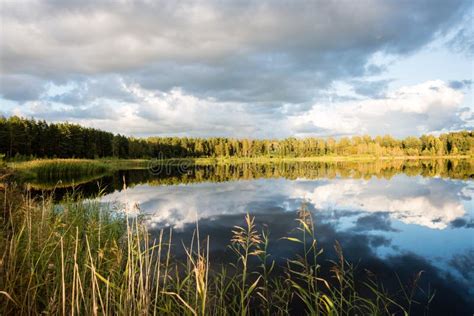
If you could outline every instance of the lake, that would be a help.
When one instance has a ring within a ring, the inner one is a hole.
[[[435,292],[435,297],[429,306],[430,313],[444,315],[472,314],[474,307],[474,181],[473,162],[468,160],[452,160],[409,161],[396,160],[368,162],[314,162],[194,166],[190,165],[158,167],[152,164],[147,170],[124,170],[92,179],[73,181],[81,183],[76,189],[87,197],[98,193],[100,187],[104,191],[100,202],[112,204],[115,209],[143,217],[156,237],[160,230],[172,228],[177,256],[183,255],[181,242],[189,243],[198,221],[200,236],[210,235],[210,256],[213,263],[226,263],[232,255],[228,248],[234,226],[243,226],[246,212],[254,216],[259,229],[267,229],[270,233],[270,252],[277,265],[285,265],[285,259],[298,252],[297,245],[281,238],[295,234],[297,211],[304,206],[310,211],[315,222],[319,246],[324,249],[322,262],[335,258],[334,243],[339,241],[347,259],[357,265],[358,271],[370,270],[389,288],[407,284],[418,272],[423,271],[419,287],[427,295],[418,297],[421,302]],[[52,185],[52,180],[31,184],[36,194]],[[55,190],[58,199],[71,189],[66,181]]]

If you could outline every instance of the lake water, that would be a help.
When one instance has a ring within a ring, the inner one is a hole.
[[[296,252],[294,244],[281,238],[293,234],[296,226],[297,210],[304,204],[313,214],[319,243],[325,250],[322,261],[334,258],[333,244],[337,241],[342,245],[346,258],[357,264],[360,271],[367,269],[375,273],[387,286],[398,284],[397,276],[406,284],[418,271],[424,271],[420,287],[427,292],[437,291],[430,307],[431,313],[443,315],[470,315],[474,310],[474,182],[473,161],[405,161],[361,163],[303,163],[263,165],[244,164],[238,165],[190,167],[183,168],[171,167],[158,171],[140,170],[122,171],[83,183],[79,187],[86,196],[97,192],[97,181],[106,191],[101,200],[129,213],[143,215],[154,235],[162,229],[174,228],[174,239],[178,249],[181,242],[188,243],[198,220],[201,236],[210,235],[210,254],[212,262],[226,262],[231,254],[227,247],[234,225],[243,226],[246,212],[256,217],[257,226],[268,228],[271,238],[270,251],[274,260],[281,265]],[[59,197],[67,189],[59,189],[57,193]]]

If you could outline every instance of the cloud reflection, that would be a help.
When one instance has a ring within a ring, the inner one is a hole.
[[[366,212],[388,212],[391,218],[407,224],[414,224],[436,229],[446,229],[452,221],[465,215],[466,211],[465,207],[460,200],[460,196],[466,183],[436,178],[428,179],[410,178],[403,176],[398,176],[390,180],[373,179],[366,181],[351,179],[337,179],[312,189],[296,187],[292,196],[303,197],[312,203],[315,208],[322,210],[332,209],[359,210]]]
[[[393,269],[408,278],[410,273],[424,270],[429,283],[448,296],[452,295],[452,301],[463,301],[462,306],[468,306],[465,295],[473,291],[468,270],[472,261],[473,246],[470,228],[473,209],[470,194],[473,185],[468,181],[435,178],[411,177],[400,173],[389,180],[373,177],[367,180],[341,178],[309,180],[304,179],[290,180],[284,178],[171,185],[138,184],[125,190],[109,194],[102,198],[104,202],[116,202],[120,205],[140,205],[140,209],[150,223],[152,233],[163,228],[172,227],[177,245],[189,241],[198,218],[201,236],[209,235],[211,239],[211,251],[215,263],[227,259],[227,249],[233,225],[243,225],[243,216],[247,211],[254,215],[259,226],[268,225],[272,238],[271,254],[277,259],[295,253],[292,245],[279,241],[281,237],[291,235],[295,225],[296,211],[305,200],[316,221],[318,240],[321,246],[330,251],[335,241],[340,241],[347,256],[352,262],[360,262],[386,276]],[[441,300],[435,304],[442,310],[445,301]],[[451,287],[450,282],[458,282]]]
[[[302,180],[293,181],[282,179],[275,180],[237,181],[221,183],[205,183],[189,185],[167,186],[158,186],[138,185],[121,192],[116,192],[106,196],[103,201],[110,202],[115,201],[120,204],[129,205],[139,204],[142,211],[149,216],[150,223],[162,227],[169,226],[179,229],[190,223],[194,223],[196,219],[211,218],[222,215],[253,213],[258,213],[274,208],[290,211],[296,210],[304,200],[309,202],[311,207],[321,212],[332,210],[344,210],[386,214],[389,219],[377,217],[379,226],[387,225],[386,221],[392,219],[407,224],[413,224],[435,229],[442,229],[452,227],[452,223],[466,215],[463,195],[469,183],[435,178],[425,179],[418,177],[412,178],[401,175],[388,180],[373,178],[369,180],[347,179],[320,180],[316,181]],[[369,225],[362,217],[359,224]]]

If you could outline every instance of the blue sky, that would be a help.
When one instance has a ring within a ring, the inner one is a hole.
[[[22,1],[0,0],[1,9],[0,48],[0,116],[18,115],[53,121],[70,121],[132,136],[165,135],[190,136],[279,137],[375,135],[389,133],[399,137],[474,128],[472,81],[474,69],[473,1],[416,1],[254,1],[235,2],[217,1],[186,1],[178,3],[166,1],[92,1],[28,0]]]

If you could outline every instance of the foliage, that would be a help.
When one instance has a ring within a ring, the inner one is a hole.
[[[343,137],[338,140],[331,138],[289,138],[281,140],[271,139],[200,138],[156,137],[140,139],[118,135],[96,129],[83,127],[68,123],[50,123],[13,116],[9,118],[0,118],[0,153],[5,154],[9,159],[52,158],[86,158],[90,159],[99,157],[136,158],[233,157],[307,157],[335,155],[339,156],[360,155],[382,156],[457,155],[472,155],[474,151],[474,131],[466,131],[444,134],[438,137],[431,135],[424,135],[418,138],[412,136],[399,141],[389,135],[373,137],[367,136]]]

